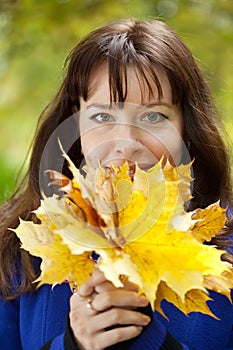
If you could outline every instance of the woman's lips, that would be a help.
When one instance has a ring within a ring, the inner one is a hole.
[[[145,172],[147,171],[155,165],[153,164],[143,163],[135,164],[137,163],[128,162],[129,167],[129,171],[128,173],[131,179],[133,180],[135,175],[136,170],[136,166],[141,169],[141,170]],[[119,168],[126,163],[124,162],[120,162],[122,163],[118,163],[117,166],[114,162],[114,167]],[[105,165],[104,167],[112,171],[112,166],[107,166]]]

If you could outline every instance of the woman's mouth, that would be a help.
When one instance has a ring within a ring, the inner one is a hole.
[[[128,162],[129,169],[128,173],[132,180],[134,176],[136,171],[136,166],[141,169],[141,170],[145,172],[152,168],[154,165],[155,164],[141,163],[134,163],[130,161],[125,160],[124,162],[114,162],[110,165],[105,165],[103,166],[107,169],[112,169],[113,171],[113,166],[117,168],[119,168],[127,162]]]
[[[136,171],[136,167],[145,172],[152,168],[155,165],[153,164],[148,164],[142,163],[138,164],[136,163],[132,163],[134,164],[129,164],[129,175],[133,181],[133,179]]]
[[[129,165],[129,175],[131,178],[131,180],[133,180],[136,169],[136,164],[131,164],[133,165]]]

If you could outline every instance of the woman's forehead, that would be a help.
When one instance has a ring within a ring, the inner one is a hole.
[[[107,64],[103,64],[102,66],[92,72],[89,79],[89,85],[87,101],[94,101],[100,103],[102,102],[107,103],[107,101],[116,102],[123,102],[125,101],[131,103],[144,104],[152,100],[164,100],[168,103],[172,104],[172,89],[168,78],[165,72],[161,67],[157,66],[153,68],[153,77],[151,72],[143,71],[132,65],[128,65],[121,72],[120,80],[111,85],[112,80],[114,79],[114,75],[110,72]],[[121,84],[121,88],[125,97],[124,101],[112,101],[112,89],[117,88],[117,84]],[[156,77],[156,82],[154,78],[154,77]]]

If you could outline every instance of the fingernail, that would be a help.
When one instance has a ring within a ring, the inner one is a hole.
[[[146,325],[150,322],[151,319],[149,319],[151,318],[145,315],[142,315],[143,324]]]
[[[142,332],[143,328],[144,327],[138,326],[137,327],[138,332]]]
[[[147,305],[149,301],[148,300],[145,296],[141,295],[143,296],[140,296],[140,305],[142,306],[146,306]]]

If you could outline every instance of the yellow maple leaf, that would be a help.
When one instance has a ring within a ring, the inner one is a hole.
[[[212,247],[201,244],[192,236],[191,231],[197,221],[192,221],[191,215],[184,213],[180,200],[179,186],[187,180],[192,180],[187,174],[188,167],[182,166],[182,171],[172,168],[169,166],[165,168],[165,199],[163,205],[163,209],[157,221],[154,221],[152,227],[148,230],[141,236],[133,236],[137,239],[130,241],[126,240],[121,252],[108,249],[104,254],[105,258],[100,260],[99,267],[115,285],[119,284],[119,277],[120,273],[127,275],[131,281],[138,284],[146,294],[152,303],[154,302],[155,294],[157,287],[161,281],[166,281],[167,285],[177,294],[182,302],[184,302],[185,295],[190,290],[198,289],[203,290],[204,286],[203,282],[204,276],[210,273],[214,273],[219,277],[227,268],[221,260],[222,251],[218,251]],[[218,206],[217,215],[211,216],[212,209],[205,210],[205,215],[209,218],[205,222],[206,233],[203,233],[203,238],[209,231],[211,226],[215,228],[216,234],[224,224],[222,219],[225,215],[225,211]],[[123,270],[115,269],[115,273],[109,270],[109,264],[104,263],[107,259],[111,266],[117,266],[119,259],[124,260],[124,254],[130,256],[131,260],[137,268],[137,272],[141,277],[141,281],[127,270],[129,264]],[[176,230],[172,224],[172,219],[176,213],[183,210],[183,216],[187,215],[186,224],[190,230],[185,232]],[[182,197],[186,200],[190,199],[190,195],[187,191],[187,186],[185,186],[185,190]],[[129,205],[132,219],[135,214],[133,211],[134,200]],[[199,311],[206,310],[206,305],[203,309],[203,304],[200,305]],[[221,216],[221,220],[218,220],[216,226],[216,217]],[[179,307],[174,297],[173,303]],[[159,202],[154,201],[153,204],[158,206]],[[121,220],[119,220],[119,226],[121,229]],[[99,253],[102,257],[103,254],[100,249]],[[128,234],[124,230],[124,237]],[[136,220],[137,226],[140,221]],[[136,212],[140,209],[138,205]],[[184,178],[180,177],[181,172]],[[128,206],[125,211],[128,212]]]
[[[217,318],[211,311],[205,302],[212,300],[208,295],[208,294],[199,289],[194,289],[190,290],[186,293],[183,302],[177,293],[175,293],[172,289],[167,286],[165,282],[161,281],[159,285],[156,294],[154,305],[154,309],[161,313],[163,316],[167,318],[167,316],[161,307],[161,303],[164,299],[173,304],[180,309],[183,313],[187,315],[192,312],[201,312],[211,316]]]
[[[50,178],[54,180],[49,185],[59,185],[61,191],[65,192],[68,197],[75,205],[76,210],[76,214],[79,218],[93,226],[101,226],[101,219],[96,210],[89,204],[87,200],[83,198],[80,188],[79,184],[74,180],[73,181],[64,175],[59,173],[55,171],[49,170]]]
[[[35,282],[40,282],[39,285],[46,283],[53,284],[61,283],[66,280],[70,282],[75,281],[80,285],[85,282],[90,275],[94,267],[92,259],[90,258],[92,251],[87,251],[82,247],[78,250],[79,254],[71,254],[70,250],[61,237],[56,231],[50,229],[47,225],[41,224],[35,224],[31,222],[20,220],[20,224],[17,229],[13,230],[16,232],[22,243],[22,248],[28,251],[33,255],[42,258],[41,269],[41,275]],[[76,242],[75,246],[79,246]]]
[[[41,200],[41,205],[35,212],[36,216],[41,220],[42,224],[48,226],[54,234],[58,234],[62,237],[64,242],[70,247],[72,247],[72,254],[81,254],[85,251],[89,251],[94,249],[98,244],[98,247],[106,247],[106,241],[101,235],[101,233],[98,227],[93,226],[79,218],[75,216],[75,212],[71,209],[73,205],[69,202],[67,202],[67,198],[63,198],[59,199],[55,196]],[[21,226],[17,226],[19,227],[15,231],[17,233]],[[40,225],[36,225],[37,228]]]
[[[124,197],[126,192],[124,186],[120,186],[118,182],[116,185],[118,192],[120,194],[116,201],[120,209],[118,215],[118,225],[120,229],[121,235],[125,238],[125,242],[135,241],[152,227],[161,214],[165,199],[165,184],[161,170],[161,161],[146,173],[136,167],[136,170],[134,180],[131,184],[131,199],[128,204],[124,207],[122,197]]]
[[[117,286],[122,286],[121,275],[127,276],[132,282],[136,283],[147,296],[152,304],[159,310],[158,305],[167,292],[167,299],[186,313],[197,311],[211,314],[206,303],[207,299],[206,288],[217,290],[228,296],[233,283],[226,283],[225,274],[230,273],[228,267],[220,260],[223,252],[203,243],[210,240],[224,226],[225,212],[217,202],[205,209],[198,209],[191,213],[184,212],[184,203],[191,199],[190,188],[191,177],[190,172],[191,164],[173,167],[169,164],[162,168],[162,160],[146,173],[136,166],[134,176],[129,171],[128,163],[118,168],[106,169],[100,167],[94,170],[88,163],[85,167],[86,176],[82,177],[67,155],[63,153],[74,176],[72,180],[52,171],[53,184],[61,185],[61,189],[66,195],[62,198],[54,197],[42,199],[41,206],[34,212],[41,221],[41,226],[21,221],[19,226],[15,231],[23,243],[22,247],[34,255],[42,257],[42,273],[40,277],[41,283],[60,283],[65,279],[71,281],[75,279],[78,284],[82,283],[89,275],[93,267],[89,258],[93,250],[100,256],[98,266],[108,279]],[[80,269],[85,266],[87,272],[80,276]],[[198,297],[198,304],[192,299]],[[214,286],[214,281],[217,281],[218,287]],[[48,238],[44,237],[47,232]]]
[[[41,270],[42,272],[40,276],[36,281],[36,282],[40,281],[39,286],[45,283],[55,285],[63,282],[66,280],[71,283],[75,281],[79,285],[83,284],[90,276],[92,272],[94,267],[93,262],[91,258],[91,252],[85,252],[80,255],[75,255],[71,253],[67,245],[63,244],[62,239],[59,235],[55,235],[54,240],[50,245],[38,247],[36,250],[36,255],[42,257]]]
[[[231,266],[229,266],[229,269],[225,271],[219,276],[208,275],[204,277],[204,285],[207,289],[215,291],[224,295],[231,301],[232,301],[231,294],[230,292],[232,288],[233,275],[233,271]]]
[[[134,242],[126,243],[121,254],[121,259],[124,254],[129,255],[132,262],[137,268],[137,272],[141,276],[142,282],[141,284],[130,275],[127,274],[127,267],[122,271],[118,271],[118,275],[121,273],[127,275],[132,282],[139,284],[142,290],[147,296],[153,305],[156,291],[160,281],[165,281],[180,297],[183,301],[186,293],[191,289],[197,288],[204,289],[203,276],[212,273],[219,277],[222,272],[226,270],[226,266],[221,260],[222,252],[209,246],[202,245],[193,238],[190,233],[179,232],[175,230],[169,234],[165,232],[161,233],[158,225],[157,232],[152,228],[150,233],[146,234]],[[114,284],[117,284],[117,275],[111,274],[109,270],[111,265],[105,265],[100,259],[99,268],[103,271]],[[107,249],[104,254],[109,254],[109,259],[113,265],[119,258],[119,253],[113,253],[116,251]],[[98,253],[102,256],[102,251],[98,249]]]
[[[192,217],[193,220],[196,220],[192,229],[192,232],[196,239],[200,241],[200,242],[209,241],[215,236],[219,229],[219,227],[224,227],[226,218],[225,214],[225,210],[222,209],[219,205],[219,203],[213,203],[206,208],[204,209],[197,209],[193,212]]]

